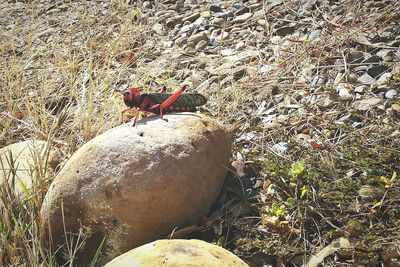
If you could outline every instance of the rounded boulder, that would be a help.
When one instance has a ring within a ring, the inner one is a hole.
[[[141,120],[133,128],[131,122],[112,129],[94,138],[79,149],[69,160],[51,185],[46,195],[41,211],[46,232],[51,235],[55,247],[61,246],[73,236],[78,237],[82,243],[75,260],[81,267],[89,263],[104,238],[99,264],[103,264],[113,258],[131,249],[163,237],[180,227],[196,224],[202,216],[207,215],[223,184],[230,157],[231,139],[225,128],[210,118],[192,113],[180,113],[165,116],[169,121],[162,120],[155,116]]]
[[[6,182],[13,187],[17,196],[20,197],[28,197],[39,189],[40,181],[37,181],[37,179],[47,178],[47,174],[51,173],[60,162],[60,154],[53,148],[51,148],[47,142],[39,140],[26,140],[17,143],[11,144],[0,149],[0,186],[4,186]],[[12,182],[14,179],[14,185]]]
[[[119,256],[104,266],[107,267],[138,267],[157,266],[180,267],[184,266],[199,267],[207,266],[210,267],[246,267],[248,265],[235,255],[224,248],[206,242],[201,240],[158,240],[131,250]]]

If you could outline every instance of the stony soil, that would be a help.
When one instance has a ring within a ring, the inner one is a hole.
[[[133,85],[148,91],[158,91],[164,83],[171,92],[186,84],[189,90],[205,94],[209,101],[201,111],[230,125],[234,134],[234,149],[232,153],[232,171],[214,213],[199,226],[180,232],[186,237],[197,237],[225,246],[253,266],[272,265],[301,266],[314,255],[327,266],[359,264],[374,266],[384,263],[390,266],[398,265],[400,221],[398,169],[400,142],[400,63],[400,3],[395,0],[378,1],[350,0],[337,1],[295,0],[239,1],[166,0],[162,1],[59,1],[51,4],[46,1],[6,2],[0,4],[0,116],[0,147],[31,137],[49,140],[61,150],[66,160],[83,144],[100,133],[118,124],[119,111],[123,106],[120,100],[121,91]],[[9,262],[7,252],[3,252],[2,262]],[[11,240],[10,236],[2,233],[2,239]]]

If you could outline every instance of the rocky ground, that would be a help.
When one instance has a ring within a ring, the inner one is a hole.
[[[400,252],[398,237],[400,230],[398,163],[400,159],[400,99],[400,3],[394,0],[378,1],[347,0],[339,1],[294,0],[238,1],[167,0],[163,1],[96,1],[84,2],[62,1],[51,3],[47,1],[5,2],[0,4],[0,117],[0,147],[31,137],[49,141],[59,148],[64,163],[80,146],[98,134],[119,124],[119,112],[122,108],[121,91],[135,84],[145,91],[158,91],[164,83],[172,92],[185,83],[190,91],[198,91],[210,100],[201,111],[226,123],[234,134],[234,149],[232,153],[232,171],[220,200],[209,219],[185,236],[199,237],[226,247],[254,267],[264,264],[298,266],[308,262],[310,267],[321,261],[328,266],[359,264],[374,266],[384,263],[389,266],[397,266]],[[3,244],[0,263],[23,262],[27,255],[16,250],[20,238],[17,231],[1,230]],[[7,198],[2,196],[2,214],[9,214]],[[41,203],[43,192],[37,195],[37,206]]]

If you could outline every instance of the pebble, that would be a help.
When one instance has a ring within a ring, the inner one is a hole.
[[[224,24],[223,23],[226,21],[222,18],[214,18],[211,22],[211,24],[218,25],[220,26]]]
[[[314,30],[309,33],[308,38],[311,39],[315,39],[319,37],[321,33],[321,31],[319,28],[318,30]]]
[[[386,69],[386,67],[382,65],[378,65],[374,66],[368,69],[367,72],[371,77],[376,78],[382,74]]]
[[[245,13],[245,14],[238,16],[233,19],[233,23],[242,23],[246,21],[252,17],[254,15],[251,13]]]
[[[364,111],[368,110],[376,106],[382,102],[384,100],[381,98],[376,97],[373,97],[365,99],[361,100],[358,100],[353,103],[353,107],[359,110]]]
[[[236,9],[240,9],[242,6],[242,4],[237,2],[236,1],[233,5],[234,8]]]
[[[255,3],[251,5],[250,4],[249,9],[252,11],[260,10],[263,6],[263,4],[261,3]]]
[[[380,86],[388,83],[392,76],[392,74],[388,72],[383,74],[382,74],[380,78],[376,81],[377,82],[373,84],[376,86]]]
[[[239,16],[249,12],[250,11],[248,7],[244,7],[238,10],[234,13],[235,16]]]
[[[180,37],[175,40],[175,44],[179,46],[182,46],[186,40],[186,37],[182,37],[184,36]]]
[[[358,76],[356,74],[352,73],[350,73],[347,78],[347,81],[351,83],[356,83],[358,79]]]
[[[199,41],[195,47],[196,50],[202,50],[207,46],[208,42],[209,41],[204,40],[200,40],[202,41]]]
[[[349,63],[361,63],[364,59],[364,53],[360,51],[352,51],[348,53],[347,53],[345,57],[346,62]]]
[[[349,100],[353,99],[353,95],[352,95],[347,87],[347,84],[339,84],[336,89],[338,93],[339,96],[344,100]]]
[[[278,144],[273,145],[271,149],[278,154],[285,154],[288,150],[290,146],[288,143],[284,142],[279,142],[281,143],[276,143]]]
[[[157,23],[155,25],[154,23],[153,29],[156,33],[160,35],[164,35],[165,34],[163,30],[163,26],[161,24]]]
[[[245,46],[245,43],[242,41],[241,41],[237,43],[235,47],[236,50],[239,50]]]
[[[375,82],[377,81],[367,73],[364,73],[364,74],[360,76],[357,80],[358,83],[366,85],[370,85],[374,83]]]
[[[204,11],[202,12],[201,13],[201,17],[206,18],[210,18],[212,15],[210,11]]]
[[[208,41],[208,35],[207,37],[206,33],[202,32],[200,33],[199,33],[189,37],[187,41],[188,43],[192,42],[192,43],[196,44],[202,40]]]
[[[184,52],[188,54],[195,55],[196,54],[196,50],[194,48],[190,47],[186,47],[184,51],[186,51]]]
[[[216,12],[222,12],[222,10],[221,6],[217,5],[211,5],[209,9],[210,9],[210,11],[218,13]]]
[[[389,99],[393,99],[397,94],[397,91],[395,89],[391,89],[385,93],[385,98]]]
[[[233,17],[234,17],[234,13],[231,11],[226,11],[224,12],[220,12],[216,14],[216,17],[227,19]]]
[[[181,20],[184,22],[188,21],[193,22],[199,18],[200,16],[200,12],[197,12],[184,18]]]
[[[368,88],[367,86],[363,85],[355,87],[354,92],[361,94],[363,94]]]
[[[236,54],[236,51],[235,51],[231,49],[224,49],[222,50],[221,50],[220,54],[223,56],[230,56]]]
[[[394,111],[399,112],[400,112],[400,104],[395,104],[397,103],[393,104],[392,105],[391,107]]]
[[[226,40],[229,36],[229,33],[225,31],[224,31],[220,34],[219,38],[222,40]]]
[[[324,76],[320,75],[315,75],[311,83],[310,84],[310,88],[318,88],[322,86],[326,83],[326,78]]]
[[[258,25],[262,26],[263,27],[267,27],[269,25],[267,21],[264,19],[257,19],[257,21],[256,21]]]

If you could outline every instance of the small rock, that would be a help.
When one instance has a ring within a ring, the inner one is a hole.
[[[144,1],[142,5],[144,9],[149,9],[153,7],[152,3],[150,2],[152,1]]]
[[[346,54],[345,58],[346,62],[352,64],[357,63],[361,63],[364,59],[364,53],[362,51],[358,51],[354,50],[356,51],[351,51]]]
[[[53,171],[61,161],[61,157],[59,153],[52,149],[49,154],[47,142],[36,140],[28,140],[26,141],[20,142],[9,145],[0,149],[0,162],[2,162],[3,169],[0,172],[0,186],[2,186],[5,181],[6,177],[13,177],[14,170],[15,172],[15,190],[18,196],[24,196],[25,192],[25,187],[29,192],[34,184],[38,185],[38,181],[34,181],[35,177],[40,177],[44,172]],[[10,153],[12,154],[13,164],[16,169],[12,170],[12,165],[8,164]]]
[[[185,25],[179,30],[179,34],[185,33],[194,29],[196,27],[193,23],[191,24]]]
[[[235,17],[232,22],[235,23],[242,23],[246,21],[252,17],[254,15],[251,13],[245,13],[245,14]]]
[[[392,104],[391,108],[393,108],[391,109],[397,112],[400,112],[400,104],[395,104],[397,103],[393,104]]]
[[[235,16],[239,16],[249,12],[250,11],[248,7],[244,7],[238,10],[234,13]]]
[[[237,43],[235,47],[236,50],[239,50],[245,46],[245,43],[242,41],[241,41]]]
[[[354,67],[353,71],[358,75],[360,76],[366,72],[368,68],[368,66],[362,65],[360,66],[358,66]]]
[[[204,40],[204,41],[208,41],[208,37],[205,32],[200,32],[202,33],[199,33],[195,35],[189,37],[187,41],[188,43],[192,42],[192,43],[196,44],[201,41]]]
[[[195,55],[196,53],[196,52],[195,48],[191,47],[186,47],[184,50],[185,53],[191,55]]]
[[[262,67],[261,65],[257,71],[258,74],[263,75],[264,75],[275,69],[275,66],[271,65],[262,65]]]
[[[382,74],[380,78],[374,83],[373,84],[372,86],[375,88],[376,88],[383,85],[388,84],[392,76],[392,74],[388,72],[389,73],[386,73]]]
[[[393,99],[397,94],[397,91],[395,89],[391,89],[385,93],[385,98],[389,99]]]
[[[365,73],[359,77],[357,81],[362,84],[366,85],[370,85],[374,83],[375,82],[377,81],[367,73]]]
[[[236,1],[233,5],[234,8],[236,9],[240,9],[242,6],[242,4],[237,2]]]
[[[222,10],[221,6],[217,5],[213,4],[215,5],[211,5],[209,9],[210,9],[210,11],[218,13],[216,12],[222,12]]]
[[[223,31],[220,35],[220,37],[219,35],[220,40],[225,40],[229,37],[229,33],[225,31]]]
[[[195,48],[196,44],[197,43],[192,42],[188,42],[186,45],[186,48]]]
[[[173,41],[162,41],[163,47],[166,48],[171,48],[173,45],[174,44]]]
[[[333,100],[328,97],[320,97],[322,98],[318,99],[317,103],[318,107],[323,108],[329,108],[333,106],[334,102]]]
[[[322,86],[326,83],[326,78],[324,76],[320,75],[315,75],[311,83],[310,84],[310,88],[318,88]]]
[[[211,24],[218,25],[220,26],[224,24],[223,23],[226,21],[222,18],[217,18],[219,17],[215,18],[211,21]]]
[[[278,143],[274,145],[273,145],[271,149],[277,153],[278,154],[285,154],[289,148],[291,146],[287,143],[285,142],[282,142]]]
[[[201,50],[205,48],[208,44],[208,41],[204,40],[200,40],[202,41],[199,41],[195,47],[196,50]]]
[[[368,57],[361,62],[363,63],[379,63],[380,61],[380,60],[379,56],[374,55],[369,57]]]
[[[382,59],[383,59],[384,62],[394,61],[392,60],[396,59],[396,54],[391,50],[387,49],[383,49],[379,51],[375,55]]]
[[[377,65],[367,69],[367,72],[371,77],[376,78],[380,76],[386,69],[386,67],[382,65]]]
[[[160,35],[164,35],[165,33],[163,30],[163,26],[161,24],[157,23],[155,23],[153,27],[153,29],[156,33]]]
[[[220,18],[224,18],[225,20],[229,18],[234,17],[234,13],[233,12],[228,10],[229,11],[221,12],[218,13],[217,12],[216,17]]]
[[[364,94],[367,89],[368,89],[368,87],[364,85],[359,86],[355,87],[354,91],[355,93]]]
[[[182,1],[178,0],[179,1],[176,1],[174,8],[175,11],[180,12],[181,12],[181,11],[184,7],[184,3]]]
[[[176,24],[176,21],[173,19],[169,19],[167,20],[165,25],[170,28],[174,28]]]
[[[179,46],[182,46],[187,39],[186,37],[180,37],[175,40],[175,44]]]
[[[193,14],[186,17],[182,19],[182,22],[187,22],[185,21],[193,22],[199,18],[200,16],[200,12],[197,12]]]
[[[337,91],[339,96],[344,100],[349,100],[353,99],[353,95],[352,95],[347,87],[348,87],[347,84],[345,84],[341,83],[343,84],[338,84],[336,91]]]
[[[220,42],[220,41],[218,37],[211,37],[209,40],[209,45],[211,46],[215,46],[219,44]]]
[[[375,107],[383,101],[383,99],[376,97],[372,97],[367,99],[361,100],[357,100],[353,102],[352,106],[357,109],[363,111],[365,111],[371,109]]]
[[[245,67],[239,67],[235,68],[232,72],[232,76],[235,78],[233,79],[239,79],[246,75],[247,72]]]
[[[259,25],[263,27],[267,27],[269,24],[267,20],[263,19],[257,19],[257,21],[256,21],[258,25]]]
[[[158,266],[168,266],[172,267],[176,266],[185,266],[200,267],[204,266],[217,267],[248,267],[248,265],[235,255],[229,251],[219,246],[211,244],[201,240],[171,239],[173,240],[158,240],[141,246],[131,250],[117,257],[105,265],[105,267],[109,267]]]
[[[350,73],[347,78],[347,81],[350,83],[356,83],[358,79],[358,76],[356,74],[352,73]]]
[[[210,11],[204,11],[202,12],[201,13],[201,17],[204,18],[210,18],[212,15]]]
[[[231,56],[237,53],[236,52],[236,51],[232,49],[222,49],[220,52],[221,55],[224,56]]]
[[[250,4],[249,9],[254,12],[255,11],[262,9],[263,5],[262,3],[255,3],[251,5]]]
[[[315,30],[309,33],[308,38],[312,40],[318,38],[320,36],[321,32],[321,30],[319,29],[317,30]]]
[[[276,29],[275,32],[278,36],[284,36],[294,33],[296,28],[294,24],[292,24],[290,25],[281,27]]]

